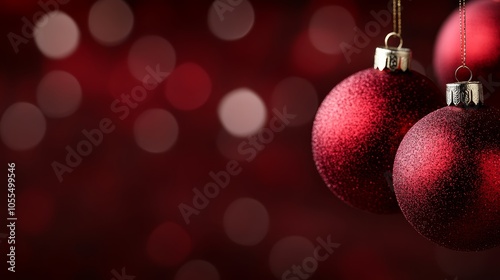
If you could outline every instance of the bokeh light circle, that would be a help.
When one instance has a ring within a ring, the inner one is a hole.
[[[253,91],[247,88],[238,88],[227,94],[221,101],[219,105],[218,112],[219,118],[225,129],[234,136],[239,137],[243,137],[251,135],[255,133],[264,126],[265,121],[267,117],[267,113],[265,105],[261,98]]]
[[[0,135],[4,144],[9,148],[13,150],[27,150],[33,148],[39,144],[43,138],[46,132],[46,121],[42,112],[33,104],[22,102],[21,102],[10,105],[4,112],[0,121]]]
[[[168,111],[161,109],[150,109],[141,113],[136,120],[134,124],[134,137],[139,147],[148,152],[153,153],[160,153],[165,152],[171,148],[175,143],[177,139],[179,130],[178,124],[174,116]]]
[[[356,25],[353,17],[348,10],[340,6],[331,5],[323,7],[317,10],[312,17],[309,26],[309,36],[312,43],[319,51],[328,54],[338,54],[342,52],[340,45],[343,43],[351,44],[355,33],[354,29]]]
[[[43,77],[38,86],[37,91],[37,103],[44,114],[48,117],[59,118],[66,117],[74,113],[78,108],[80,104],[82,96],[82,89],[77,79],[72,75],[64,71],[57,70],[48,73]]]
[[[241,245],[250,246],[260,243],[266,235],[269,229],[269,215],[264,205],[255,199],[247,198],[240,198],[231,203],[226,210],[223,219],[224,229],[228,237],[234,242]]]
[[[290,236],[282,239],[277,242],[272,248],[269,257],[269,262],[270,268],[274,275],[280,279],[282,279],[283,274],[288,270],[292,268],[293,265],[301,265],[306,258],[313,256],[314,246],[312,242],[306,238],[301,236]]]
[[[290,77],[283,80],[276,86],[272,95],[272,101],[273,107],[280,108],[286,107],[289,112],[293,113],[296,117],[290,121],[290,126],[300,126],[312,122],[318,108],[319,104],[317,93],[313,85],[308,81],[304,79],[296,77]]]
[[[147,242],[146,248],[148,256],[155,264],[168,267],[174,266],[179,264],[191,253],[192,247],[192,240],[190,236],[184,228],[177,224],[172,222],[165,222],[157,227],[150,235]]]
[[[159,71],[162,73],[170,73],[174,69],[176,61],[176,54],[172,45],[165,39],[159,36],[153,35],[147,35],[134,42],[129,51],[128,58],[128,65],[131,75],[140,81],[143,81],[147,75],[151,76],[153,71]],[[159,76],[163,79],[167,76]]]
[[[303,73],[309,76],[317,77],[327,75],[330,77],[341,76],[345,75],[349,71],[344,71],[343,67],[339,67],[339,65],[344,65],[346,57],[332,54],[326,54],[318,50],[312,43],[310,39],[308,30],[298,33],[291,46],[290,61],[293,67],[301,73]]]
[[[202,260],[191,260],[180,267],[175,276],[173,280],[219,280],[220,278],[219,272],[215,266],[209,262]]]
[[[253,7],[248,0],[237,0],[225,1],[215,0],[209,8],[208,17],[208,23],[210,31],[217,37],[220,39],[230,41],[240,39],[247,35],[254,25],[255,15]]]
[[[39,19],[35,25],[34,32],[34,36],[35,42],[38,48],[46,57],[54,59],[60,59],[65,58],[73,53],[76,49],[79,43],[80,37],[80,32],[76,23],[71,17],[64,13],[59,11],[54,11],[44,15],[44,16]]]
[[[124,41],[128,37],[132,30],[134,23],[134,16],[128,4],[121,0],[101,0],[94,3],[90,9],[88,23],[91,35],[101,44],[109,46],[116,45]]]
[[[212,90],[212,82],[207,72],[202,67],[195,63],[184,63],[176,68],[169,77],[165,85],[165,94],[168,101],[176,108],[182,110],[193,110],[198,108],[204,104],[208,99]]]

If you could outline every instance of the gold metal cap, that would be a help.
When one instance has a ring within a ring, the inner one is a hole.
[[[449,83],[446,86],[446,98],[448,106],[467,107],[472,107],[484,104],[484,100],[483,87],[481,83],[477,81],[467,81],[463,82]]]

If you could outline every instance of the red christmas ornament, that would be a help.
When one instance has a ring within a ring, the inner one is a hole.
[[[462,82],[447,85],[448,102],[451,106],[440,109],[428,115],[414,125],[405,136],[396,154],[393,177],[395,193],[403,214],[413,227],[423,236],[440,245],[454,250],[475,251],[491,248],[500,244],[500,111],[491,107],[482,106],[482,85],[477,82]]]
[[[496,0],[481,0],[467,4],[467,66],[475,73],[474,80],[477,80],[483,84],[485,97],[492,106],[500,106],[500,1]],[[457,35],[459,26],[456,24],[459,20],[459,11],[457,10],[451,14],[442,26],[438,34],[434,50],[434,67],[436,75],[440,84],[445,84],[455,80],[453,73],[460,64],[461,53],[459,48],[450,48],[450,46],[456,46],[460,44],[460,39]],[[458,75],[469,75],[465,70]],[[465,77],[459,76],[460,80],[464,80]]]
[[[392,167],[397,148],[404,135],[414,123],[430,112],[442,106],[439,91],[430,80],[418,73],[408,69],[411,55],[409,49],[393,48],[376,48],[375,69],[366,69],[349,77],[333,88],[321,105],[317,113],[313,128],[312,145],[315,163],[322,178],[333,193],[346,203],[352,206],[375,213],[394,213],[400,211],[392,188]]]

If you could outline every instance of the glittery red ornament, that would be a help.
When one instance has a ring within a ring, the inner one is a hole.
[[[500,105],[500,0],[482,0],[472,2],[467,4],[467,65],[475,75],[473,79],[482,82],[488,104],[499,107]],[[448,18],[442,26],[438,34],[434,50],[434,69],[440,85],[455,81],[454,71],[460,64],[461,53],[460,48],[449,47],[460,45],[459,28],[457,22],[459,22],[459,14],[457,9]],[[470,73],[466,71],[459,71],[459,80],[468,79]]]
[[[332,192],[349,205],[375,213],[393,213],[399,210],[392,188],[391,172],[397,147],[405,134],[413,124],[428,113],[443,106],[441,94],[429,79],[412,70],[392,72],[388,70],[367,69],[349,77],[333,88],[321,105],[317,113],[313,129],[312,143],[315,162],[320,174]]]
[[[402,212],[413,227],[421,234],[435,243],[454,250],[475,251],[491,248],[500,244],[500,111],[491,107],[478,106],[461,108],[450,106],[438,110],[428,115],[414,125],[405,136],[396,154],[393,177],[395,193]]]

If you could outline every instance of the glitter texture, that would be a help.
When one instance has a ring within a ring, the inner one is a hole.
[[[394,165],[394,187],[397,199],[403,213],[407,219],[419,233],[437,244],[451,249],[465,251],[477,251],[493,247],[500,244],[500,111],[490,107],[471,108],[445,107],[430,114],[415,124],[404,138],[397,152]]]
[[[392,190],[391,173],[394,159],[398,145],[412,125],[425,115],[444,105],[441,94],[429,79],[415,72],[391,72],[368,69],[350,76],[335,87],[325,99],[319,109],[314,123],[312,141],[313,153],[317,168],[323,179],[332,192],[349,205],[375,213],[394,213],[399,211],[395,196]]]

